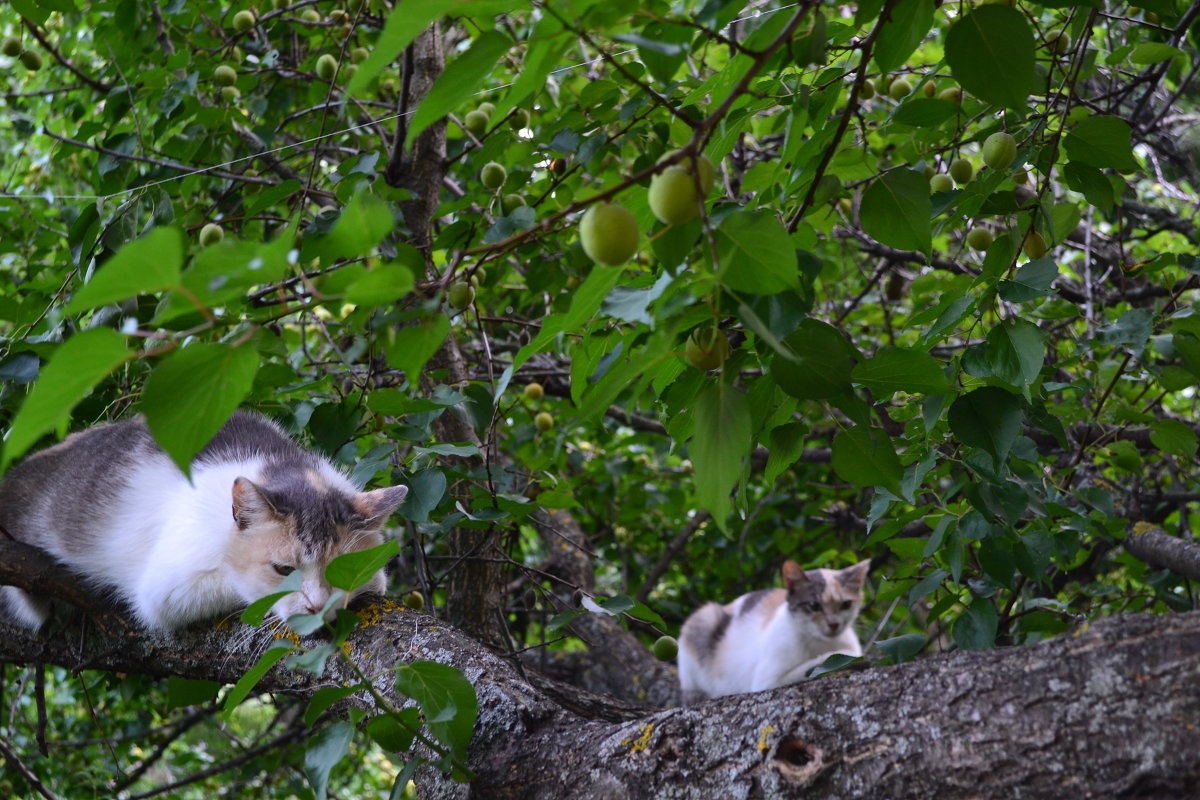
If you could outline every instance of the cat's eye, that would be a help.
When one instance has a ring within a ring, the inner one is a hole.
[[[272,565],[274,569],[279,575],[284,576],[289,575],[295,571],[295,567],[290,565],[276,563]]]
[[[805,604],[805,609],[811,613],[815,613],[821,610],[821,604],[818,602],[810,602],[810,603]]]
[[[852,605],[851,601],[846,600],[841,603],[841,610],[848,610]]]

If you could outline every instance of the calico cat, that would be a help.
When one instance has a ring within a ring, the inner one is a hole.
[[[332,591],[324,576],[325,566],[337,555],[382,544],[382,526],[408,493],[405,485],[359,493],[334,465],[290,440],[275,423],[257,414],[237,411],[193,460],[190,481],[155,442],[141,418],[90,428],[32,456],[9,472],[0,485],[0,527],[16,540],[42,548],[93,583],[111,590],[148,629],[171,629],[231,612],[274,591],[287,575],[298,570],[303,576],[301,589],[278,600],[270,611],[279,619],[321,611]],[[0,597],[10,614],[31,628],[40,628],[49,613],[45,602],[13,587],[1,587]],[[386,581],[382,570],[357,592],[384,590]]]
[[[863,589],[870,559],[838,571],[827,569],[804,570],[793,561],[785,561],[782,570],[786,588],[760,590],[746,594],[728,604],[708,603],[689,616],[681,630],[678,662],[684,704],[722,695],[760,691],[798,682],[833,653],[861,655],[861,645],[852,627],[863,603]]]

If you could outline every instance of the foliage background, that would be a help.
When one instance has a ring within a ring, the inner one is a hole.
[[[981,5],[904,0],[858,4],[555,2],[305,2],[260,5],[248,31],[233,25],[239,3],[21,0],[2,13],[3,32],[40,56],[40,70],[3,55],[0,230],[0,401],[5,463],[71,429],[143,412],[163,446],[183,464],[238,404],[260,408],[366,481],[409,483],[393,587],[424,591],[433,610],[502,649],[582,650],[565,625],[579,605],[550,577],[558,541],[531,517],[535,509],[562,509],[585,530],[597,596],[647,640],[677,628],[697,604],[773,583],[784,556],[814,568],[874,558],[873,601],[859,628],[886,656],[1032,642],[1083,619],[1121,611],[1195,608],[1195,587],[1119,549],[1131,521],[1193,537],[1200,333],[1197,318],[1197,7],[1182,0]],[[215,763],[229,768],[173,791],[180,797],[269,785],[272,794],[306,796],[305,752],[318,748],[289,698],[263,698],[221,723],[178,686],[135,676],[48,674],[53,759],[38,758],[32,672],[6,668],[2,737],[65,796],[108,796],[116,783],[138,797]],[[652,217],[645,190],[662,157],[704,152],[719,170],[702,217],[670,228]],[[603,198],[632,210],[643,236],[636,258],[621,267],[594,266],[577,243],[579,213]],[[356,737],[330,782],[339,797],[386,791],[403,762]],[[446,55],[444,79],[414,108],[409,83],[421,68],[405,50],[429,23],[437,23]],[[720,371],[698,371],[683,356],[689,334],[716,324],[734,347]],[[407,155],[423,130],[439,134],[445,118],[445,172],[432,196]],[[500,615],[469,612],[454,579],[473,561],[496,566],[476,588]],[[980,142],[998,129],[1015,135],[1019,156],[1004,170],[981,167]],[[931,196],[926,176],[965,156],[979,172],[971,182]],[[478,172],[493,160],[508,170],[502,192],[484,190]],[[485,132],[467,133],[463,118],[485,101],[494,105]],[[451,308],[446,289],[461,281],[475,287],[469,307]],[[996,235],[985,254],[963,242],[975,226]],[[1049,245],[1040,259],[1020,252],[1031,229]],[[219,63],[239,70],[232,92],[213,78]],[[215,221],[225,240],[203,248],[198,231]],[[333,82],[315,72],[321,55],[338,59]],[[503,195],[520,194],[526,204],[505,213]],[[546,389],[537,401],[522,392],[533,381]],[[14,773],[4,791],[31,791]],[[962,86],[961,104],[940,93]]]

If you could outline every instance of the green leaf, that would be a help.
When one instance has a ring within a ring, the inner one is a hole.
[[[472,95],[476,93],[502,56],[512,47],[512,41],[502,33],[494,29],[481,33],[467,51],[451,60],[428,93],[421,102],[410,121],[405,144],[406,149],[423,130],[451,112],[460,109]]]
[[[258,353],[251,344],[234,347],[213,343],[200,343],[177,351],[156,367],[146,382],[141,406],[149,428],[156,441],[185,474],[189,474],[190,460],[211,439],[234,412],[249,392],[259,365]]]
[[[1045,355],[1045,335],[1037,325],[1019,318],[1010,318],[992,330],[987,337],[987,358],[994,376],[1018,388],[1027,387],[1036,381],[1042,368]]]
[[[441,470],[436,468],[427,468],[414,473],[408,480],[409,493],[398,511],[408,520],[421,523],[429,521],[429,513],[437,507],[445,495],[447,484],[447,478]]]
[[[371,81],[393,62],[421,33],[437,20],[461,4],[464,0],[405,0],[403,7],[396,6],[390,13],[382,31],[372,47],[370,55],[358,68],[346,88],[348,94],[359,95],[367,88]]]
[[[278,641],[260,657],[255,666],[248,670],[226,695],[222,716],[227,723],[232,717],[237,708],[246,698],[257,683],[275,664],[289,654],[293,650],[290,643],[285,639]]]
[[[931,215],[932,210],[928,180],[920,173],[906,169],[897,169],[888,172],[872,183],[863,194],[860,206],[860,217],[863,229],[869,236],[886,245],[903,250],[915,250],[930,256],[932,245]]]
[[[1110,212],[1117,199],[1113,186],[1106,175],[1098,168],[1082,164],[1073,161],[1066,164],[1063,170],[1063,175],[1069,188],[1082,194],[1088,202],[1106,212]]]
[[[945,39],[945,57],[953,76],[965,91],[987,102],[1023,113],[1027,108],[1029,96],[1038,90],[1038,81],[1035,65],[1035,40],[1023,12],[1003,5],[985,5],[976,8],[952,25]]]
[[[1194,458],[1197,451],[1197,434],[1186,424],[1178,420],[1167,419],[1157,421],[1151,425],[1152,430],[1150,437],[1153,444],[1165,452],[1184,458]]]
[[[771,372],[776,382],[785,392],[799,399],[826,399],[839,395],[851,388],[851,376],[856,352],[839,331],[826,323],[813,319],[806,319],[795,332],[785,339],[784,344],[798,357],[795,362],[776,354],[771,361]]]
[[[109,328],[95,328],[75,335],[59,346],[43,369],[12,423],[5,444],[0,468],[5,468],[44,435],[67,421],[74,406],[88,394],[97,383],[133,355],[125,347],[125,337]]]
[[[994,643],[998,628],[998,616],[995,608],[990,600],[983,598],[975,598],[966,612],[955,621],[952,628],[952,636],[956,645],[963,650],[990,648]]]
[[[904,472],[890,439],[884,431],[857,426],[837,433],[832,444],[832,467],[839,477],[857,486],[865,488],[881,486],[897,495],[901,494],[900,482]]]
[[[329,775],[331,771],[347,754],[354,732],[354,727],[350,722],[340,721],[332,724],[315,735],[309,742],[304,759],[304,770],[310,784],[318,800],[326,800]]]
[[[178,229],[170,227],[154,228],[144,236],[126,244],[99,269],[88,283],[79,290],[65,308],[63,313],[72,314],[140,295],[166,290],[178,285],[183,258],[183,237]]]
[[[307,726],[312,727],[326,710],[336,703],[363,689],[362,685],[354,685],[350,686],[333,686],[317,689],[313,694],[304,714],[304,721]]]
[[[960,113],[961,109],[958,104],[950,101],[936,98],[915,97],[900,104],[891,117],[895,122],[916,127],[936,127]]]
[[[694,433],[689,452],[694,468],[696,498],[698,505],[710,511],[722,529],[730,508],[730,493],[742,472],[742,460],[751,451],[752,439],[749,405],[746,396],[720,379],[705,386],[696,399]]]
[[[420,723],[418,708],[410,707],[397,712],[398,719],[389,714],[384,714],[374,717],[367,723],[366,730],[371,739],[385,750],[396,753],[407,751],[411,747]]]
[[[567,35],[560,22],[551,15],[545,15],[538,22],[529,40],[520,74],[504,96],[497,102],[493,121],[504,118],[515,106],[524,105],[538,92],[547,87],[547,77],[561,65],[562,54],[573,44],[573,38]]]
[[[260,625],[274,604],[285,596],[301,589],[304,574],[298,570],[287,575],[281,583],[276,587],[276,591],[252,602],[242,614],[241,620],[245,623],[255,626]]]
[[[167,684],[167,706],[173,709],[202,704],[215,698],[223,685],[219,682],[215,681],[191,679],[177,676],[169,676]]]
[[[399,543],[392,538],[375,547],[342,554],[330,561],[325,570],[325,576],[331,586],[351,592],[368,582],[390,559],[400,551]]]
[[[760,295],[769,295],[800,287],[800,275],[795,248],[787,231],[774,215],[762,212],[738,211],[727,216],[717,230],[717,246],[720,265],[717,276],[722,283],[736,291]]]
[[[1097,168],[1136,169],[1137,165],[1132,148],[1132,131],[1129,123],[1115,116],[1096,114],[1082,120],[1068,132],[1064,140],[1064,146],[1070,161]]]
[[[397,263],[380,265],[347,287],[344,298],[347,302],[363,306],[379,306],[394,302],[410,293],[415,285],[413,273],[408,267]]]
[[[373,195],[365,193],[355,196],[342,211],[328,234],[314,239],[311,254],[322,258],[323,262],[331,264],[340,259],[356,258],[369,255],[379,243],[395,227],[392,212],[388,204]],[[306,248],[306,257],[310,254]]]
[[[793,421],[770,430],[768,446],[770,453],[764,475],[767,485],[773,484],[780,475],[800,457],[804,450],[805,438],[808,428],[803,422]]]
[[[446,314],[434,313],[421,317],[412,324],[394,328],[390,332],[386,353],[387,362],[390,367],[401,370],[411,383],[415,383],[421,375],[425,365],[441,347],[450,331],[450,322]]]
[[[1169,60],[1177,56],[1187,56],[1183,51],[1175,47],[1160,42],[1142,42],[1135,46],[1129,56],[1129,61],[1135,64],[1149,64],[1158,63]]]
[[[899,664],[910,660],[922,651],[928,640],[924,634],[916,633],[910,633],[877,642],[876,646],[890,658],[893,664]]]
[[[544,320],[538,335],[518,352],[513,362],[514,373],[532,354],[540,352],[553,342],[562,332],[578,330],[588,321],[594,318],[602,303],[622,276],[622,269],[594,266],[572,297],[568,312],[554,314]]]
[[[892,7],[887,20],[882,26],[877,37],[874,52],[875,61],[883,72],[891,72],[903,65],[920,44],[932,26],[934,13],[934,3],[929,0],[901,0]]]
[[[880,400],[888,398],[897,390],[915,394],[938,394],[946,392],[950,387],[941,363],[926,352],[888,346],[883,348],[873,357],[858,364],[851,372],[851,379],[869,388],[878,395]]]
[[[985,387],[968,393],[955,400],[948,412],[948,419],[952,433],[964,444],[982,449],[992,455],[997,464],[1006,461],[1013,444],[1020,433],[1024,415],[1019,399],[1003,389],[996,387]]]
[[[1002,281],[997,285],[1000,298],[1008,302],[1022,303],[1052,294],[1051,286],[1058,275],[1058,267],[1052,257],[1047,256],[1027,263],[1018,269],[1011,280]]]
[[[429,731],[459,760],[465,760],[478,712],[478,702],[474,688],[461,671],[451,666],[429,661],[418,661],[410,664],[401,664],[396,669],[395,683],[397,690],[416,701],[423,711]]]

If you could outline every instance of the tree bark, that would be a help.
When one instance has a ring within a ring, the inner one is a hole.
[[[1194,797],[1200,784],[1200,614],[1128,615],[1100,619],[1047,642],[1019,648],[955,652],[901,665],[837,674],[768,692],[727,697],[696,706],[645,713],[599,700],[564,704],[473,639],[423,614],[399,608],[358,630],[350,639],[350,655],[367,675],[386,675],[397,660],[427,659],[458,666],[473,683],[481,705],[468,762],[478,776],[472,784],[457,784],[431,770],[419,777],[423,797],[440,798],[877,798]],[[266,629],[246,637],[227,629],[193,629],[170,635],[146,635],[117,612],[85,617],[82,625],[35,634],[0,620],[0,660],[235,682],[274,638]],[[45,589],[75,585],[69,575],[50,576],[35,563],[45,557],[18,543],[0,540],[0,581]],[[309,692],[318,686],[355,678],[344,662],[332,660],[322,680],[277,666],[260,683],[261,691]],[[377,687],[393,703],[406,702],[387,681]],[[366,695],[353,700],[368,708]]]

